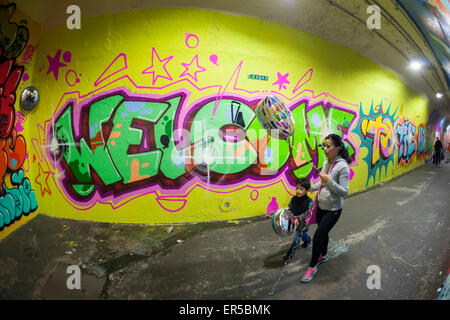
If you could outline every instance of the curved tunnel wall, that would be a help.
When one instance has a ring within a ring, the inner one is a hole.
[[[306,177],[318,182],[316,170],[322,167],[325,157],[319,145],[327,133],[341,134],[354,159],[351,165],[350,194],[396,177],[429,161],[437,128],[428,124],[430,113],[426,101],[392,74],[351,50],[289,27],[253,18],[197,9],[151,9],[82,19],[81,30],[69,30],[65,25],[39,35],[39,28],[28,25],[31,36],[27,43],[36,50],[21,53],[15,64],[31,61],[25,68],[27,79],[22,76],[16,96],[29,84],[39,89],[40,102],[32,112],[24,112],[15,101],[15,108],[23,113],[21,136],[27,141],[22,170],[16,172],[29,177],[38,207],[2,227],[3,236],[38,212],[57,217],[121,223],[175,223],[233,219],[264,214],[286,205],[295,188],[295,178]],[[257,120],[254,110],[258,101],[269,93],[283,98],[295,118],[296,130],[290,143],[270,137]],[[11,179],[14,170],[7,170],[4,180]],[[30,60],[22,60],[26,53]]]

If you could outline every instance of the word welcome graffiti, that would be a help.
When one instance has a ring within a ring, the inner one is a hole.
[[[415,137],[417,128],[413,121],[408,119],[403,119],[398,122],[396,126],[396,130],[398,145],[398,163],[405,166],[408,165],[416,152],[416,139]]]
[[[390,106],[385,114],[381,105],[377,105],[374,111],[373,102],[369,114],[365,115],[362,110],[362,106],[360,104],[360,115],[358,123],[354,131],[356,133],[361,137],[361,146],[368,149],[368,153],[364,160],[368,166],[368,178],[365,186],[367,186],[372,176],[375,184],[375,176],[377,172],[381,175],[382,169],[384,167],[386,173],[389,163],[394,163],[395,135],[394,123],[397,120],[394,118],[397,110],[391,115],[389,114]]]
[[[328,102],[317,102],[313,104],[307,98],[294,102],[290,108],[296,123],[296,130],[290,141],[274,139],[263,129],[256,117],[254,110],[261,97],[253,100],[237,95],[223,95],[218,102],[216,96],[205,97],[187,108],[186,101],[189,93],[183,90],[164,96],[140,94],[130,94],[126,88],[118,88],[83,101],[68,100],[56,115],[54,124],[48,129],[49,158],[59,166],[63,175],[60,179],[60,183],[72,198],[86,203],[91,199],[96,190],[100,197],[137,192],[143,188],[159,187],[163,190],[178,188],[196,177],[205,182],[217,185],[234,185],[246,179],[269,180],[284,174],[291,185],[299,177],[317,177],[318,172],[314,168],[321,169],[326,158],[320,145],[327,133],[341,134],[352,156],[356,152],[348,139],[348,131],[355,117],[354,112]],[[211,117],[216,106],[216,113]]]

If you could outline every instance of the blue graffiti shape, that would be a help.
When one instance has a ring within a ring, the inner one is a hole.
[[[396,131],[398,142],[398,163],[403,163],[407,165],[414,154],[416,150],[416,144],[415,140],[416,126],[412,121],[407,119],[408,120],[400,121],[397,126]]]
[[[426,153],[425,148],[426,138],[426,134],[425,129],[423,125],[422,125],[418,127],[417,146],[417,155],[425,155]]]
[[[24,171],[21,169],[11,174],[11,182],[15,187],[10,189],[5,185],[6,194],[0,197],[0,230],[12,224],[17,220],[18,220],[24,215],[26,216],[37,209],[37,202],[35,192],[31,188],[31,184],[28,178],[24,178]]]

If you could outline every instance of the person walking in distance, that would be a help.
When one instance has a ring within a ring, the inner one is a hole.
[[[437,137],[434,146],[434,159],[433,163],[437,168],[440,164],[441,158],[441,155],[443,148],[442,144],[439,138],[440,137]]]
[[[342,211],[344,198],[348,195],[350,170],[349,165],[352,160],[339,135],[334,134],[330,134],[325,138],[324,145],[324,151],[327,159],[319,175],[321,180],[310,188],[311,192],[319,190],[322,185],[318,198],[318,205],[316,218],[317,224],[317,228],[313,237],[313,242],[312,255],[309,267],[302,278],[302,282],[307,282],[311,281],[318,270],[318,265],[328,261],[327,251],[329,239],[328,235],[330,231],[338,221]]]

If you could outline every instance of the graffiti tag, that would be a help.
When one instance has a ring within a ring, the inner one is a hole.
[[[320,169],[325,161],[324,152],[319,146],[327,133],[335,132],[342,136],[351,154],[355,153],[354,148],[347,140],[348,130],[355,117],[354,112],[329,103],[311,104],[308,99],[297,101],[291,107],[297,126],[291,145],[286,141],[270,137],[257,120],[254,110],[259,99],[249,100],[237,95],[222,96],[215,117],[210,119],[215,107],[216,97],[207,97],[186,109],[185,101],[187,96],[186,92],[178,92],[164,97],[153,95],[132,95],[125,89],[117,89],[80,103],[77,108],[74,100],[67,101],[57,116],[54,124],[48,132],[53,147],[49,149],[49,157],[61,167],[64,176],[60,180],[69,194],[74,198],[83,201],[88,201],[96,188],[100,195],[124,193],[159,184],[164,189],[177,188],[189,182],[192,177],[198,177],[205,181],[219,185],[236,183],[247,178],[262,178],[269,180],[284,173],[292,183],[298,177],[318,177],[315,168]],[[74,109],[82,110],[77,114]]]
[[[407,119],[403,119],[398,122],[396,127],[396,131],[398,143],[398,163],[402,165],[407,165],[416,151],[416,141],[415,136],[417,128],[415,124],[411,120]]]

